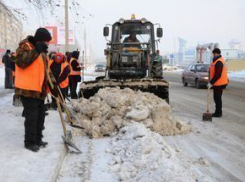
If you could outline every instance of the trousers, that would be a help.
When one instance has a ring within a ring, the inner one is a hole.
[[[24,108],[24,114],[25,120],[24,124],[25,130],[25,135],[24,142],[25,146],[38,144],[41,140],[42,142],[44,126],[45,118],[45,109],[44,100],[32,98],[21,96],[21,100]]]
[[[13,88],[13,79],[12,70],[9,68],[5,68],[5,88]]]
[[[213,96],[215,104],[215,113],[218,114],[222,114],[222,100],[223,88],[221,87],[215,87],[214,85],[213,90]]]
[[[72,81],[71,95],[72,100],[73,99],[77,99],[78,96],[76,90],[77,90],[77,86],[78,82],[77,81],[72,79],[71,81]]]

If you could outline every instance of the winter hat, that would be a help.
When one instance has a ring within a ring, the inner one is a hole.
[[[78,59],[80,52],[78,51],[73,51],[71,57],[77,59]]]
[[[64,55],[61,53],[57,53],[56,55],[55,53],[54,61],[57,63],[61,63],[64,59]]]
[[[217,53],[215,54],[221,54],[221,50],[219,48],[215,48],[212,52],[213,54]]]
[[[43,28],[38,28],[36,31],[34,38],[35,38],[36,42],[48,42],[52,39],[51,35],[47,29]]]

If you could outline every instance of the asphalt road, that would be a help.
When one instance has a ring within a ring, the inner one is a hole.
[[[207,101],[207,88],[197,89],[193,86],[189,85],[186,87],[183,86],[181,80],[181,75],[173,73],[164,73],[165,79],[170,82],[170,104],[174,107],[180,108],[181,106],[185,106],[184,109],[189,113],[201,118],[203,113],[206,111]],[[241,82],[234,81],[230,81],[228,87],[224,90],[223,95],[223,117],[219,120],[227,121],[226,125],[235,124],[239,126],[234,132],[239,132],[245,140],[245,106],[245,83]],[[210,94],[210,109],[212,113],[214,110],[213,91],[211,89]],[[228,130],[232,130],[232,125]]]
[[[209,161],[208,165],[200,166],[200,170],[205,176],[210,177],[210,181],[245,181],[245,114],[245,83],[241,82],[231,81],[228,87],[223,92],[223,118],[213,118],[213,122],[202,122],[202,114],[206,112],[207,100],[207,88],[197,89],[193,86],[183,87],[181,80],[181,75],[177,73],[164,73],[164,77],[170,84],[169,95],[170,93],[170,105],[172,106],[173,114],[182,120],[192,124],[193,130],[191,134],[177,137],[167,137],[167,140],[170,145],[177,150],[181,150],[184,158],[194,160],[198,158],[205,159]],[[214,112],[213,92],[211,89],[210,96],[210,108],[211,112]]]

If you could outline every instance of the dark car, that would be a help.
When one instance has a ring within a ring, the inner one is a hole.
[[[95,72],[104,72],[106,69],[105,65],[101,64],[97,64],[95,67]]]
[[[211,65],[207,64],[199,63],[189,65],[183,72],[182,75],[182,80],[183,86],[188,86],[188,84],[192,84],[195,85],[196,88],[199,88],[203,86],[206,87],[208,83],[209,79],[208,75],[209,67]]]

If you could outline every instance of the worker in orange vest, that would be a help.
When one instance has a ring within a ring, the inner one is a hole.
[[[49,67],[54,76],[56,80],[57,85],[59,86],[62,93],[63,98],[65,99],[69,83],[69,78],[70,68],[68,62],[66,61],[66,57],[61,53],[56,53],[54,56],[53,60],[50,60],[49,63]],[[52,106],[55,108],[53,109],[57,109],[56,102],[52,97]]]
[[[35,36],[29,36],[25,39],[20,42],[16,52],[15,82],[15,94],[21,97],[21,100],[24,108],[24,112],[25,122],[24,121],[25,130],[24,147],[36,153],[41,147],[44,147],[49,143],[42,141],[43,135],[45,116],[45,108],[44,101],[47,94],[48,80],[47,72],[48,66],[48,58],[47,54],[48,50],[48,42],[52,39],[50,34],[48,30],[44,28],[40,28],[36,30]],[[51,73],[50,75],[52,79],[53,78]]]
[[[81,70],[82,68],[79,62],[78,63],[79,51],[73,51],[71,56],[70,63],[70,79],[72,87],[71,90],[71,99],[77,99],[78,95],[77,97],[77,93],[76,91],[78,82],[81,82]]]
[[[215,111],[212,115],[212,117],[222,117],[222,97],[223,89],[225,89],[228,84],[227,68],[226,63],[221,54],[221,50],[218,48],[216,48],[212,51],[213,55],[213,61],[210,65],[209,72],[210,85],[211,83],[213,90],[213,96],[215,104]]]

